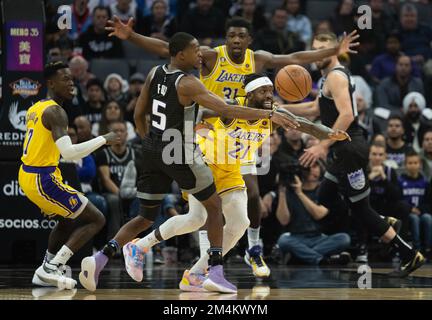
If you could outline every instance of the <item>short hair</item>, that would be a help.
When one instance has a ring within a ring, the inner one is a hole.
[[[112,126],[112,125],[120,123],[119,124],[125,125],[124,126],[126,129],[127,131],[127,124],[125,120],[117,119],[119,120],[115,120],[109,123],[108,126],[110,129]]]
[[[423,138],[427,135],[425,134],[432,133],[432,128],[429,128],[425,130],[423,134]]]
[[[387,125],[391,120],[399,120],[403,125],[403,119],[401,115],[397,114],[393,114],[392,116],[391,114],[387,121]]]
[[[406,12],[410,12],[409,13],[413,12],[417,14],[418,12],[418,11],[415,5],[411,3],[404,3],[401,7],[400,11],[400,15],[401,15]]]
[[[169,52],[171,57],[175,57],[179,52],[184,50],[195,38],[195,37],[188,33],[182,32],[178,32],[173,35],[169,41]]]
[[[249,74],[244,77],[243,84],[244,87],[249,83],[256,79],[263,77],[267,77],[266,76],[265,74],[251,73],[253,74]]]
[[[44,78],[47,80],[51,79],[52,77],[56,75],[57,71],[61,69],[65,69],[69,68],[68,65],[61,61],[56,61],[58,62],[51,62],[45,65],[44,70]]]
[[[386,144],[384,142],[378,141],[374,141],[370,146],[369,150],[373,147],[382,148],[386,149]]]
[[[94,16],[97,9],[98,10],[105,10],[107,12],[109,20],[110,18],[111,20],[112,13],[110,7],[101,5],[99,5],[95,7],[92,12],[92,16]]]
[[[250,34],[252,30],[252,26],[250,22],[247,20],[241,17],[233,17],[233,18],[228,20],[225,25],[225,31],[228,32],[229,28],[234,27],[246,28],[249,34]]]
[[[337,42],[337,37],[335,33],[331,32],[322,32],[320,33],[319,33],[314,36],[314,40],[316,40],[322,42],[326,42],[328,41],[333,42]]]
[[[414,149],[411,148],[407,150],[405,154],[405,163],[409,156],[410,157],[417,157],[421,158],[420,157],[419,153],[414,150]]]

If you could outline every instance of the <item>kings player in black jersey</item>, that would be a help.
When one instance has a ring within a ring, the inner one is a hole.
[[[399,270],[392,272],[391,276],[402,277],[406,276],[424,264],[425,260],[421,253],[413,250],[378,213],[371,208],[369,201],[370,188],[366,170],[368,163],[368,146],[360,128],[358,124],[356,103],[353,94],[355,87],[354,81],[348,70],[340,64],[336,55],[316,63],[323,76],[318,97],[314,102],[286,108],[295,114],[303,116],[320,116],[323,124],[329,127],[346,131],[351,136],[352,142],[344,141],[336,142],[328,140],[323,140],[317,145],[305,150],[304,154],[300,158],[300,162],[303,166],[308,167],[315,163],[318,159],[325,159],[331,150],[331,160],[319,189],[319,202],[329,208],[341,194],[347,202],[353,214],[357,216],[372,233],[380,237],[382,241],[389,244],[399,252],[402,261]],[[330,47],[338,41],[333,33],[323,33],[315,36],[312,46],[314,50]]]
[[[99,275],[109,259],[122,247],[128,274],[136,281],[143,281],[143,256],[151,241],[161,241],[158,236],[132,241],[137,235],[150,227],[158,214],[162,200],[166,194],[170,192],[171,183],[175,180],[183,191],[193,196],[203,204],[208,214],[208,237],[210,242],[209,257],[209,270],[207,278],[203,283],[203,287],[209,291],[235,293],[238,289],[224,278],[222,263],[222,253],[223,223],[221,201],[216,192],[211,171],[204,162],[194,143],[194,127],[198,105],[204,106],[227,118],[253,120],[266,118],[284,127],[298,128],[299,124],[293,117],[280,112],[276,109],[267,110],[244,107],[234,107],[225,103],[222,99],[207,90],[197,77],[187,73],[192,69],[201,67],[202,55],[198,41],[189,34],[180,32],[174,35],[169,42],[170,63],[154,67],[149,73],[137,102],[134,117],[137,129],[143,141],[143,156],[142,171],[139,176],[137,185],[138,197],[141,201],[140,214],[122,227],[116,235],[101,251],[90,257],[84,258],[81,265],[80,281],[83,286],[92,291],[96,289]],[[146,116],[150,116],[150,127],[147,123]]]

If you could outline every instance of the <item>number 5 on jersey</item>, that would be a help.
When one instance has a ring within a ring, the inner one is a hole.
[[[167,104],[158,100],[154,99],[153,101],[152,108],[152,112],[155,117],[159,117],[159,119],[155,118],[152,121],[152,126],[156,128],[161,130],[165,130],[166,126],[166,115],[163,113],[159,111],[159,107],[165,109]]]

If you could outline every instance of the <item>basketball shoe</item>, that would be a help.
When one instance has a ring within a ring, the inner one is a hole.
[[[61,289],[73,289],[76,285],[77,282],[73,279],[65,276],[65,272],[63,268],[58,265],[52,264],[46,261],[36,270],[35,275],[43,282],[52,286],[55,286]]]
[[[185,270],[181,281],[179,285],[180,290],[188,292],[208,292],[203,286],[204,281],[207,279],[207,275],[200,274],[196,273],[190,273],[189,270]]]
[[[203,288],[209,291],[224,293],[237,293],[237,288],[235,286],[225,279],[223,271],[223,265],[217,265],[215,266],[210,266],[208,275],[207,279],[203,283]]]
[[[269,268],[264,261],[263,257],[262,256],[262,250],[261,246],[257,245],[249,249],[247,249],[244,258],[245,261],[252,269],[254,276],[259,278],[264,277],[268,277],[270,274],[270,270]]]
[[[32,284],[39,286],[46,287],[52,287],[56,285],[54,285],[46,282],[40,279],[35,272],[32,279]],[[60,264],[59,269],[63,274],[65,277],[72,278],[72,271],[70,266],[66,265],[61,265]],[[44,258],[43,263],[48,262],[47,254],[45,254]]]
[[[143,251],[135,245],[134,240],[127,243],[123,248],[123,252],[125,263],[126,270],[130,277],[137,282],[141,282],[143,278],[144,255],[148,250]]]
[[[423,255],[418,251],[417,250],[413,258],[409,261],[405,262],[401,262],[401,264],[399,268],[399,270],[391,272],[389,275],[391,277],[398,278],[402,278],[406,277],[411,273],[422,266],[426,261]]]
[[[109,258],[101,252],[98,252],[94,255],[89,257],[84,258],[81,263],[81,271],[79,275],[79,280],[82,286],[86,289],[90,291],[95,291],[97,287],[99,275],[107,263]]]

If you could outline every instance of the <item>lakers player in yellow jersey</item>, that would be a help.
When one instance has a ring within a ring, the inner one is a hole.
[[[63,289],[73,289],[77,282],[66,275],[66,264],[70,257],[98,232],[103,226],[105,222],[104,216],[89,202],[85,196],[63,182],[58,166],[60,155],[67,160],[74,160],[82,158],[107,143],[115,143],[119,141],[116,134],[111,133],[80,144],[73,145],[67,133],[68,119],[66,113],[61,106],[63,102],[73,98],[74,88],[71,72],[65,64],[61,62],[48,64],[45,68],[44,73],[48,88],[48,98],[36,103],[28,109],[26,116],[26,124],[27,130],[23,147],[22,164],[19,171],[19,185],[29,200],[36,204],[47,217],[57,219],[58,223],[50,233],[47,252],[43,263],[35,272],[32,282],[37,285],[46,286],[56,286]]]
[[[233,99],[238,96],[245,96],[243,82],[245,75],[253,73],[260,73],[269,68],[279,68],[291,64],[306,64],[321,60],[325,58],[346,53],[357,53],[351,49],[358,46],[359,42],[354,42],[358,37],[355,31],[345,37],[333,47],[321,50],[305,51],[282,55],[276,55],[262,50],[254,51],[248,49],[252,41],[251,34],[251,24],[243,18],[236,17],[226,22],[226,40],[225,45],[214,48],[202,46],[202,66],[200,72],[200,78],[208,90],[225,99]],[[111,32],[110,36],[116,36],[123,40],[128,40],[147,51],[162,57],[169,58],[168,46],[167,42],[157,39],[143,36],[134,32],[132,28],[133,22],[132,17],[126,25],[120,21],[118,17],[114,16],[112,21],[108,22],[107,30]],[[256,178],[253,177],[253,165],[243,169],[248,171],[244,171],[248,195],[248,207],[251,224],[248,230],[249,249],[259,244],[259,234],[261,210],[261,205]],[[245,259],[249,260],[248,252]],[[262,260],[258,255],[256,260]],[[208,120],[213,123],[215,119]]]
[[[225,224],[223,234],[223,255],[232,249],[245,232],[249,225],[247,205],[247,195],[245,191],[245,182],[241,173],[241,164],[253,162],[256,151],[270,135],[275,126],[270,119],[250,120],[218,118],[208,133],[205,126],[198,126],[197,133],[202,135],[199,144],[205,160],[212,172],[217,191],[221,198]],[[174,236],[195,231],[206,223],[207,215],[205,208],[193,196],[189,195],[189,212],[184,215],[172,217],[143,239],[147,244],[149,248],[158,242],[153,239],[162,239],[166,240]],[[245,76],[247,97],[237,98],[232,104],[242,105],[246,104],[257,109],[271,109],[273,104],[273,85],[269,78],[256,74]],[[208,266],[208,256],[205,251],[209,248],[208,240],[203,245],[201,258],[190,270],[186,270],[180,283],[180,289],[184,291],[205,291],[201,284],[206,280],[205,271]],[[341,131],[335,132],[327,127],[314,124],[303,118],[297,117],[300,126],[298,130],[312,134],[320,139],[343,140],[349,138],[347,134]],[[254,269],[257,276],[268,276],[264,267],[262,259]],[[203,118],[215,117],[216,113],[206,109],[203,113]]]

